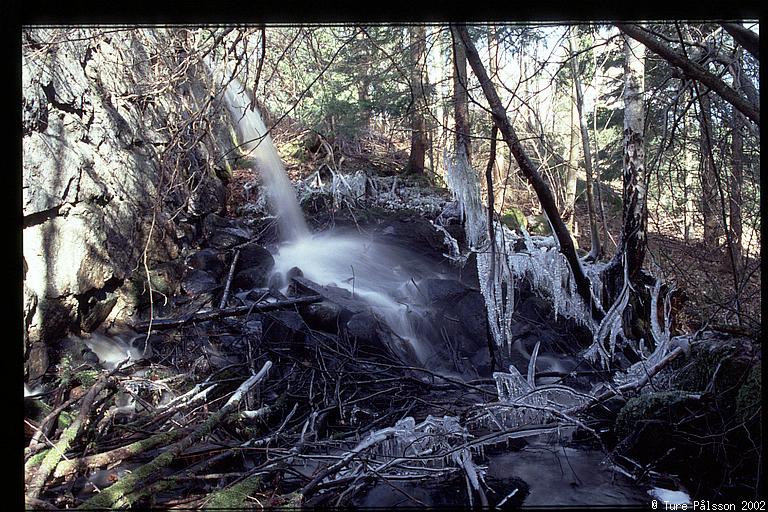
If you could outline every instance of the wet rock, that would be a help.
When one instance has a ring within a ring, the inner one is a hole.
[[[268,284],[268,272],[261,268],[249,268],[236,273],[233,279],[232,284],[233,289],[238,290],[249,290],[257,288],[261,288]]]
[[[262,334],[263,340],[278,349],[291,351],[292,355],[297,355],[304,350],[304,343],[306,335],[306,326],[301,316],[296,311],[274,311],[276,312],[265,313],[262,318]]]
[[[182,287],[185,293],[195,295],[205,293],[211,293],[216,289],[222,286],[216,278],[209,273],[202,270],[193,269],[186,273],[182,282]]]
[[[83,364],[86,364],[94,367],[99,364],[99,359],[96,353],[90,349],[82,338],[75,336],[70,336],[62,339],[55,345],[55,349],[58,361],[69,360],[66,364],[72,367],[77,367]]]
[[[221,230],[211,236],[207,242],[208,246],[220,250],[227,250],[244,243],[248,241],[248,237],[238,232],[230,230]]]
[[[215,176],[210,172],[201,172],[201,182],[196,185],[192,190],[188,203],[188,212],[195,217],[222,211],[227,200],[227,190],[224,184]]]
[[[274,268],[274,259],[271,253],[262,246],[255,244],[250,244],[240,248],[236,271],[241,271],[247,269],[256,269],[266,274]]]
[[[42,377],[48,369],[50,362],[46,345],[40,342],[35,342],[30,345],[25,363],[25,374],[27,382],[32,383],[36,381]]]
[[[287,282],[285,277],[281,273],[272,273],[268,279],[267,289],[272,290],[279,290],[286,286]],[[289,286],[288,294],[292,296],[295,292],[295,290]]]
[[[419,281],[417,288],[418,292],[423,298],[428,305],[442,305],[457,301],[469,292],[468,288],[458,280],[429,278]]]
[[[407,217],[399,219],[386,219],[379,228],[379,235],[384,242],[418,252],[423,255],[440,261],[444,260],[443,254],[446,250],[444,235],[436,230],[434,226],[426,219],[419,217]]]
[[[300,313],[307,323],[311,328],[331,333],[338,333],[340,329],[351,317],[351,312],[328,300],[317,303],[308,304],[300,308]]]
[[[350,340],[361,342],[368,344],[375,344],[381,337],[379,325],[379,321],[372,312],[363,312],[353,315],[347,322],[345,328],[345,334]]]
[[[226,275],[227,269],[219,253],[211,249],[204,249],[191,254],[186,261],[186,265],[191,268],[207,272],[217,278],[221,278]]]
[[[469,291],[460,299],[456,305],[456,314],[460,321],[461,327],[465,335],[469,337],[475,337],[484,340],[487,336],[487,314],[484,299],[480,293],[476,291]]]
[[[118,296],[111,294],[102,300],[98,300],[94,297],[91,297],[88,302],[87,312],[81,315],[80,328],[86,332],[91,332],[100,326],[109,315],[118,301]]]

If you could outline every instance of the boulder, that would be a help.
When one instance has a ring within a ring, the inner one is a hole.
[[[274,268],[274,259],[271,253],[266,249],[258,244],[252,243],[240,248],[236,270],[239,271],[247,269],[256,269],[266,274]]]
[[[205,271],[193,269],[186,273],[182,282],[182,288],[184,289],[185,293],[195,295],[205,293],[211,293],[217,288],[221,286],[220,282],[211,274]]]
[[[228,270],[222,260],[222,258],[218,252],[212,249],[204,249],[191,254],[186,261],[186,265],[190,268],[207,272],[217,278],[221,278],[225,276]]]
[[[223,185],[211,170],[214,162],[230,143],[225,133],[214,127],[227,124],[214,122],[210,131],[187,134],[197,142],[184,165],[170,166],[159,162],[156,147],[169,143],[169,129],[186,120],[169,113],[196,107],[196,97],[207,97],[205,68],[190,67],[179,87],[173,85],[160,94],[148,96],[139,88],[169,71],[149,64],[153,47],[168,47],[170,35],[156,30],[103,35],[96,29],[80,28],[41,53],[38,45],[59,37],[58,29],[27,28],[22,51],[22,191],[24,260],[27,265],[25,298],[37,297],[25,335],[30,341],[48,343],[61,336],[63,324],[79,324],[52,318],[50,312],[42,312],[48,301],[66,302],[104,288],[111,279],[126,280],[145,256],[151,265],[178,256],[181,220],[190,210],[194,217],[223,207]],[[111,299],[88,310],[82,324],[88,330],[103,320],[104,312],[110,310]],[[119,300],[108,316],[130,313]],[[77,315],[77,309],[67,306],[65,317]],[[180,93],[180,86],[189,89],[187,94]]]
[[[234,276],[232,283],[233,290],[249,290],[266,286],[268,283],[268,272],[261,268],[250,268],[237,272]]]
[[[265,313],[262,318],[262,331],[263,339],[267,342],[281,346],[290,346],[303,345],[305,337],[306,326],[302,318],[296,311],[277,311]]]

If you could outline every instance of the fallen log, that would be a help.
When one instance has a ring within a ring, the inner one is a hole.
[[[151,321],[151,328],[154,330],[163,330],[178,327],[189,323],[205,321],[221,318],[244,315],[254,311],[259,312],[269,311],[281,309],[296,305],[300,305],[319,302],[324,298],[319,295],[312,295],[285,300],[281,300],[269,303],[238,306],[226,308],[200,311],[180,317],[175,318],[155,319]],[[132,324],[131,327],[137,331],[144,331],[150,327],[150,321],[143,321]]]
[[[266,377],[272,365],[272,361],[267,361],[259,372],[242,383],[222,408],[212,415],[201,425],[195,428],[191,434],[167,448],[161,455],[144,465],[133,470],[131,474],[123,478],[80,505],[78,509],[99,509],[117,507],[126,508],[132,504],[131,494],[160,476],[161,470],[176,460],[181,454],[198,440],[211,432],[223,419],[236,410],[243,397],[258,383]]]

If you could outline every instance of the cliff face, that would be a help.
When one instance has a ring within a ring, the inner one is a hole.
[[[175,258],[196,236],[196,220],[225,206],[225,188],[218,176],[225,176],[223,156],[231,146],[220,109],[212,105],[209,73],[196,52],[195,34],[182,30],[148,29],[33,29],[24,30],[22,43],[23,205],[24,304],[26,371],[29,382],[38,378],[48,365],[46,346],[69,330],[92,330],[104,321],[116,321],[132,313],[140,294],[130,279],[159,263]]]

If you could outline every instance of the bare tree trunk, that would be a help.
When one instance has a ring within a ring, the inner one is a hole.
[[[573,232],[575,227],[575,208],[577,177],[578,155],[578,113],[576,106],[575,94],[571,94],[570,111],[570,122],[568,159],[566,173],[565,191],[564,202],[561,209],[564,220],[571,231]]]
[[[455,29],[452,29],[453,41],[454,67],[453,79],[454,89],[454,107],[456,131],[456,147],[457,151],[464,150],[467,156],[467,161],[471,166],[471,148],[469,135],[470,131],[469,118],[469,109],[467,87],[467,59],[466,50],[460,39],[456,36]]]
[[[699,147],[700,151],[701,203],[701,209],[703,217],[704,243],[710,248],[715,248],[719,246],[719,238],[721,231],[718,220],[716,178],[713,163],[709,157],[711,151],[710,140],[707,127],[711,127],[711,105],[709,95],[701,94],[699,98],[700,106],[700,138]],[[699,86],[699,92],[703,88]]]
[[[601,87],[601,78],[602,65],[598,67],[597,60],[595,53],[595,75],[594,79],[595,99],[592,115],[594,139],[593,137],[595,161],[594,163],[595,171],[595,188],[597,192],[597,204],[605,239],[610,239],[615,244],[608,227],[605,214],[604,202],[602,199],[602,191],[599,167],[598,125],[597,121],[598,117],[598,110]]]
[[[465,45],[467,58],[479,81],[493,114],[493,119],[516,160],[522,172],[534,189],[551,224],[560,246],[560,251],[568,262],[574,277],[577,291],[584,302],[591,307],[593,318],[599,321],[605,316],[593,299],[590,282],[582,268],[574,247],[573,241],[568,230],[559,214],[552,192],[522,147],[516,132],[510,123],[499,97],[493,86],[481,61],[479,55],[464,26],[458,25],[452,25],[457,43]]]
[[[647,250],[647,207],[644,135],[644,63],[645,47],[625,34],[624,103],[624,150],[623,173],[623,225],[621,238],[611,265],[623,269],[623,260],[626,256],[627,273],[631,281],[636,281],[640,274]]]
[[[693,230],[694,222],[693,223],[695,208],[693,188],[695,167],[695,161],[694,154],[687,140],[684,139],[685,148],[684,151],[685,172],[684,177],[684,235],[686,242],[690,241],[694,236]],[[691,121],[687,121],[686,136],[687,136]]]
[[[589,138],[586,122],[583,110],[583,96],[579,74],[580,74],[576,61],[577,57],[574,56],[571,60],[571,68],[573,73],[574,85],[576,93],[576,106],[578,113],[578,119],[581,135],[582,144],[584,156],[586,177],[586,191],[591,239],[591,248],[588,258],[593,261],[597,261],[602,254],[602,248],[597,223],[593,193],[593,184],[592,179],[593,173],[591,153]]]
[[[411,66],[411,89],[413,96],[413,101],[411,119],[411,127],[412,131],[410,155],[408,166],[408,172],[424,174],[425,157],[427,145],[426,124],[424,116],[425,100],[425,83],[423,70],[424,65],[426,42],[426,28],[423,24],[409,27]]]
[[[729,208],[731,240],[733,246],[734,264],[733,270],[735,275],[741,275],[740,271],[742,256],[742,217],[741,206],[743,201],[742,192],[743,168],[743,140],[741,131],[745,123],[742,115],[734,108],[732,114],[732,171],[730,183],[730,194]],[[738,64],[741,58],[741,52],[739,51],[736,58],[737,63],[733,71],[735,88],[740,89],[738,76],[743,73]]]
[[[506,175],[507,165],[502,151],[494,151],[493,181],[497,184],[494,189],[494,204],[498,207],[500,212],[504,210],[504,185],[506,181],[505,173]],[[489,25],[488,30],[489,66],[490,77],[495,86],[501,81],[498,75],[498,61],[499,57],[498,53],[499,45],[496,25]],[[492,141],[492,145],[495,150],[495,141]],[[493,134],[497,134],[497,130],[494,130]]]

